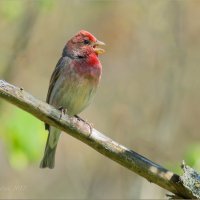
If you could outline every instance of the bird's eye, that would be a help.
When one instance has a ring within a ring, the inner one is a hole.
[[[90,41],[88,40],[84,40],[84,44],[87,44],[85,45],[90,44]]]

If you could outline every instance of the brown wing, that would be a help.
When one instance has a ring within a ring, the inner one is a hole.
[[[62,68],[65,67],[69,66],[69,61],[70,63],[71,58],[67,57],[61,57],[58,62],[53,72],[51,77],[48,91],[46,101],[48,104],[51,96],[51,93],[53,89],[55,84],[59,77],[61,72],[62,72]],[[48,130],[49,130],[49,125],[45,123],[45,129]]]
[[[63,57],[61,57],[58,62],[51,76],[50,83],[49,82],[49,87],[47,95],[46,101],[48,104],[50,99],[51,93],[55,84],[57,80],[60,75],[61,69],[63,66],[62,64],[61,66],[63,59]]]

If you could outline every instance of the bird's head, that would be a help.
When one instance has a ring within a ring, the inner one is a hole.
[[[82,58],[86,57],[91,54],[96,54],[97,56],[105,52],[106,51],[98,46],[101,46],[106,44],[98,40],[90,33],[84,30],[81,30],[73,37],[68,41],[63,51],[64,56],[65,55],[68,55],[74,57]]]

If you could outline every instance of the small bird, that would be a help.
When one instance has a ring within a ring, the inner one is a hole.
[[[92,99],[95,93],[101,77],[102,71],[102,66],[99,60],[98,55],[103,53],[106,51],[98,46],[104,45],[106,44],[96,39],[91,33],[84,30],[81,30],[73,37],[67,42],[63,50],[62,55],[57,64],[52,74],[50,81],[46,102],[52,105],[58,109],[60,108],[66,110],[66,112],[69,116],[73,116],[78,114],[82,111],[88,106]],[[45,150],[43,159],[40,164],[41,169],[47,167],[51,169],[54,168],[55,158],[55,154],[57,145],[61,131],[55,127],[45,124],[45,129],[49,132]]]

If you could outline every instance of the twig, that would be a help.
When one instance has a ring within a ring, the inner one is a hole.
[[[36,117],[42,121],[47,123],[60,129],[85,143],[100,153],[117,162],[121,165],[125,167],[152,182],[180,197],[189,199],[190,198],[195,198],[187,188],[185,188],[180,180],[180,177],[172,172],[153,162],[133,151],[116,142],[94,129],[91,130],[88,124],[74,117],[70,117],[65,114],[60,119],[61,112],[48,104],[37,99],[25,91],[18,87],[12,85],[0,79],[0,96],[11,103],[28,112]]]

